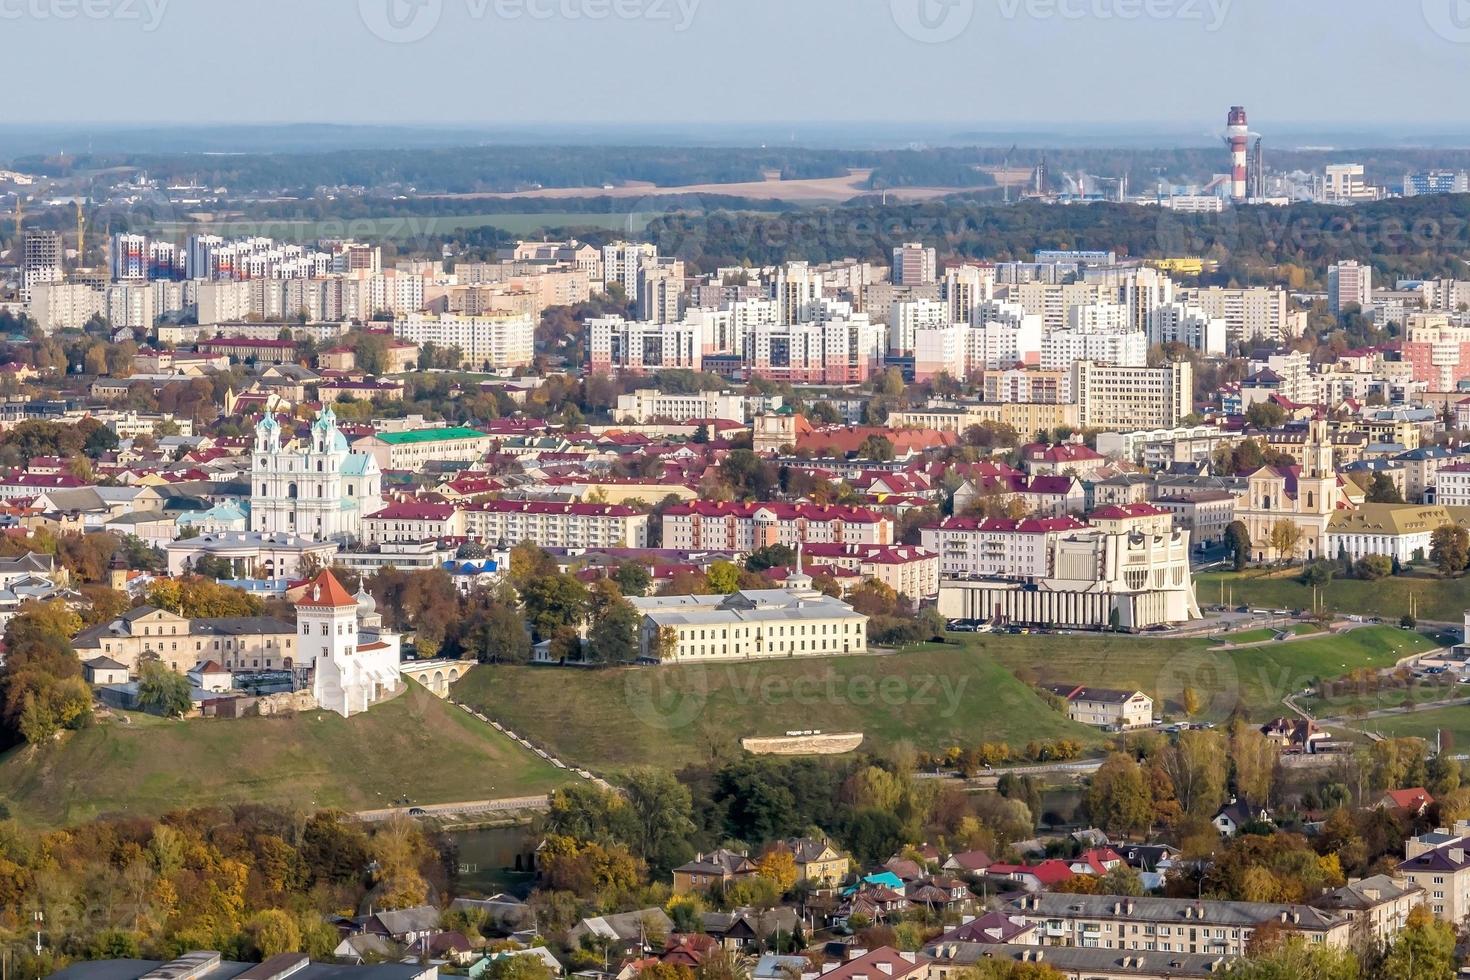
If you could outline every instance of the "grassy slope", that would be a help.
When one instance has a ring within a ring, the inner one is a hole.
[[[1050,636],[1044,637],[986,636],[974,641],[1025,679],[1043,683],[1089,683],[1100,686],[1137,688],[1151,694],[1168,711],[1177,711],[1183,688],[1192,687],[1203,697],[1205,717],[1220,721],[1241,703],[1252,717],[1267,717],[1280,713],[1280,697],[1319,678],[1340,676],[1359,666],[1387,667],[1404,656],[1433,648],[1434,643],[1421,635],[1389,627],[1364,627],[1345,634],[1290,641],[1232,651],[1219,651],[1207,640],[1155,640],[1124,636]],[[1046,640],[1044,649],[1036,641]]]
[[[780,735],[789,730],[863,731],[867,748],[907,740],[922,750],[1004,739],[1019,747],[1033,739],[1072,737],[1095,745],[1100,734],[1063,718],[992,658],[953,645],[890,656],[867,656],[647,668],[624,668],[582,673],[538,667],[481,667],[456,684],[456,698],[475,704],[516,731],[579,763],[612,769],[641,764],[676,766],[701,759],[712,739],[728,743],[751,735]]]
[[[1442,730],[1446,733],[1445,746],[1446,750],[1463,753],[1470,744],[1470,706],[1462,705],[1417,711],[1407,714],[1366,720],[1358,724],[1366,730],[1378,732],[1386,736],[1416,736],[1426,739],[1433,746],[1437,732]]]
[[[1466,608],[1470,608],[1470,577],[1448,580],[1414,576],[1399,576],[1373,581],[1334,579],[1320,594],[1323,607],[1328,612],[1381,617],[1395,622],[1409,611],[1411,593],[1415,598],[1418,618],[1422,620],[1461,622]],[[1302,609],[1311,607],[1312,589],[1296,581],[1296,572],[1268,574],[1253,571],[1240,574],[1215,572],[1196,576],[1197,594],[1202,605],[1220,602],[1222,581],[1228,598],[1238,605],[1277,608]]]
[[[523,795],[547,791],[567,781],[566,774],[465,713],[412,685],[404,695],[350,719],[319,711],[291,717],[174,721],[129,714],[132,724],[102,723],[53,746],[15,750],[0,759],[0,795],[23,822],[48,825],[72,824],[106,812],[158,814],[180,806],[227,802],[275,802],[287,805],[373,809],[405,794],[416,802],[442,802]]]

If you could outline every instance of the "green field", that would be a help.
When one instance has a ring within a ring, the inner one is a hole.
[[[917,652],[892,655],[578,671],[544,667],[480,667],[456,685],[454,695],[569,760],[604,770],[643,764],[677,767],[706,758],[712,747],[729,748],[742,737],[780,735],[793,730],[865,733],[864,748],[881,748],[904,740],[925,751],[1003,739],[1018,748],[1033,739],[1074,738],[1092,745],[1101,743],[1101,733],[1066,720],[992,658],[958,646],[930,647]]]
[[[1418,705],[1470,696],[1470,686],[1430,682],[1416,682],[1406,687],[1391,686],[1375,691],[1364,691],[1334,696],[1328,700],[1317,696],[1298,700],[1299,706],[1320,718],[1351,718],[1355,710],[1373,711],[1401,707],[1406,699],[1411,699]]]
[[[1335,678],[1361,666],[1388,667],[1403,657],[1435,648],[1435,643],[1425,636],[1391,627],[1362,627],[1341,635],[1329,635],[1235,650],[1218,650],[1209,639],[1158,640],[1127,636],[1060,636],[1033,637],[985,635],[972,641],[1014,670],[1021,679],[1036,683],[1089,683],[1096,686],[1139,689],[1153,696],[1159,713],[1177,713],[1184,688],[1193,688],[1201,697],[1208,720],[1222,720],[1239,705],[1253,718],[1268,718],[1280,713],[1280,698],[1321,678]]]
[[[1279,630],[1272,628],[1260,628],[1258,629],[1227,633],[1212,637],[1212,642],[1223,644],[1241,645],[1245,644],[1274,641]],[[1285,628],[1286,633],[1296,636],[1300,636],[1323,632],[1322,628],[1314,623],[1297,623]]]
[[[1423,620],[1460,623],[1470,604],[1470,577],[1446,580],[1422,576],[1397,576],[1373,581],[1336,578],[1318,593],[1321,608],[1330,613],[1379,617],[1395,622],[1410,610],[1410,596],[1413,595],[1418,619]],[[1225,600],[1236,605],[1276,609],[1308,609],[1313,601],[1313,589],[1298,582],[1295,571],[1269,573],[1250,571],[1245,573],[1213,572],[1196,575],[1196,592],[1202,606],[1221,602],[1221,584],[1225,590]]]
[[[1411,736],[1423,738],[1433,746],[1437,733],[1442,730],[1445,734],[1444,748],[1461,753],[1470,747],[1470,705],[1463,705],[1423,710],[1395,716],[1365,720],[1360,726],[1366,730],[1380,733],[1386,736],[1399,737]]]
[[[102,722],[55,745],[13,750],[0,759],[0,798],[22,822],[50,826],[71,824],[109,813],[156,815],[183,806],[240,802],[269,802],[304,808],[376,809],[403,795],[418,803],[509,797],[545,792],[568,781],[568,775],[483,723],[412,684],[405,694],[349,719],[321,710],[288,717],[171,721],[128,712],[129,723]]]

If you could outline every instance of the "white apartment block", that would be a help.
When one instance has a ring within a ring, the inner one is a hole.
[[[803,504],[718,502],[701,500],[681,503],[668,508],[663,515],[664,547],[688,550],[714,549],[747,552],[777,544],[793,547],[805,542],[857,545],[887,545],[893,541],[893,521],[888,517],[865,508]]]
[[[962,320],[951,319],[950,305],[945,301],[930,299],[897,299],[892,304],[888,319],[888,347],[890,354],[905,355],[913,353],[915,345],[915,335],[918,330],[944,327],[956,323],[969,323],[968,315]]]
[[[934,247],[926,247],[920,243],[906,243],[893,249],[892,274],[892,281],[898,285],[908,286],[932,284],[936,282],[937,274],[936,253]]]
[[[943,283],[943,298],[949,309],[947,323],[974,323],[977,309],[980,304],[994,299],[996,278],[994,266],[968,265],[947,267]]]
[[[1141,428],[1172,428],[1193,411],[1193,366],[1186,360],[1159,367],[1113,367],[1080,360],[1072,366],[1071,393],[1077,405],[1079,424],[1084,428],[1107,430],[1134,431]]]
[[[1022,306],[1026,313],[1040,316],[1045,329],[1061,329],[1067,325],[1071,308],[1118,301],[1117,290],[1104,283],[1084,282],[1057,284],[1038,282],[1028,282],[1007,287],[1006,300]]]
[[[468,505],[463,509],[465,534],[479,541],[491,543],[505,542],[509,545],[529,540],[545,548],[647,548],[649,515],[627,505],[530,501],[487,501]]]
[[[1227,342],[1234,343],[1259,339],[1269,342],[1277,342],[1290,339],[1299,333],[1296,320],[1288,311],[1287,291],[1279,287],[1255,287],[1241,288],[1210,287],[1180,292],[1183,301],[1197,307],[1207,316],[1225,320]]]
[[[155,292],[147,281],[109,285],[104,293],[105,315],[114,328],[127,327],[142,330],[149,330],[153,327],[157,314],[155,308]]]
[[[921,546],[927,551],[938,554],[941,575],[952,578],[988,578],[1033,581],[1049,577],[1052,572],[1051,561],[1052,543],[1063,534],[1085,529],[1086,525],[1072,517],[1013,519],[987,519],[958,515],[947,518],[938,525],[921,529]]]
[[[657,247],[649,243],[632,243],[620,241],[604,245],[602,251],[602,268],[604,280],[607,284],[619,283],[630,301],[638,301],[638,273],[644,262],[658,259]]]
[[[635,372],[665,369],[687,369],[697,371],[702,368],[704,319],[665,324],[626,320],[620,316],[590,318],[587,322],[589,362],[591,373]]]
[[[84,283],[36,282],[30,286],[29,314],[43,332],[48,334],[58,330],[79,329],[95,316],[102,315],[105,309],[105,293]]]
[[[695,419],[716,419],[745,422],[745,396],[716,391],[709,391],[692,394],[665,393],[655,389],[640,389],[631,393],[619,396],[614,416],[618,420],[630,419],[639,425],[658,419],[667,419],[677,422],[686,422]]]
[[[1180,302],[1174,302],[1157,307],[1151,312],[1148,323],[1148,343],[1153,344],[1178,343],[1210,356],[1224,356],[1226,349],[1228,327],[1224,318],[1208,316],[1200,307]]]
[[[506,371],[531,365],[534,358],[534,338],[535,324],[529,315],[482,316],[470,317],[448,314],[435,315],[413,313],[394,321],[393,332],[396,337],[423,347],[431,343],[441,350],[456,348],[461,352],[461,366],[478,371]]]
[[[1069,330],[1057,330],[1042,337],[1039,366],[1044,371],[1066,371],[1077,361],[1087,360],[1099,364],[1126,367],[1141,367],[1147,364],[1148,340],[1144,332],[1134,331],[1119,333],[1098,333]]]

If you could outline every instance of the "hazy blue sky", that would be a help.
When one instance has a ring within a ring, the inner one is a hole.
[[[1170,124],[1206,134],[1220,129],[1230,103],[1247,104],[1254,129],[1279,121],[1336,125],[1390,122],[1451,133],[1470,116],[1461,97],[1470,82],[1470,0],[725,0],[0,0],[10,77],[34,81],[4,116],[9,122],[158,121],[201,123],[292,121],[480,123],[922,119],[962,126],[1092,120]]]

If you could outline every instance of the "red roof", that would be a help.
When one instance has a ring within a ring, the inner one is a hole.
[[[1031,461],[1057,463],[1100,460],[1105,458],[1094,450],[1080,443],[1066,443],[1051,445],[1040,443],[1031,443],[1021,449],[1022,458]]]
[[[454,506],[446,504],[441,505],[420,503],[403,502],[390,504],[382,509],[371,514],[367,515],[368,519],[383,519],[444,521],[453,517],[455,510]]]
[[[1393,803],[1396,808],[1411,811],[1417,811],[1434,802],[1433,798],[1422,786],[1404,789],[1386,791],[1386,795]]]
[[[665,516],[686,516],[695,515],[706,518],[731,517],[750,520],[758,511],[767,511],[780,521],[804,520],[810,522],[878,523],[886,519],[872,510],[842,505],[826,505],[765,502],[718,502],[701,500],[682,503],[670,507],[664,512]]]
[[[969,530],[995,532],[1039,534],[1088,529],[1088,525],[1072,517],[1046,518],[1028,518],[1018,519],[953,516],[938,524],[938,528],[946,530]]]
[[[303,596],[297,603],[298,607],[328,608],[357,607],[357,602],[333,574],[329,568],[321,572],[307,587]]]
[[[1135,503],[1123,505],[1106,505],[1091,512],[1090,517],[1112,520],[1147,517],[1153,517],[1167,515],[1167,511],[1147,503]]]
[[[559,503],[544,501],[524,501],[493,500],[469,504],[464,509],[485,512],[540,514],[568,514],[584,516],[629,517],[642,513],[637,508],[625,505],[582,503]]]
[[[1074,874],[1066,862],[1050,858],[1035,865],[993,864],[985,872],[990,875],[1011,877],[1020,876],[1029,876],[1034,878],[1043,886],[1058,884],[1072,878]]]

